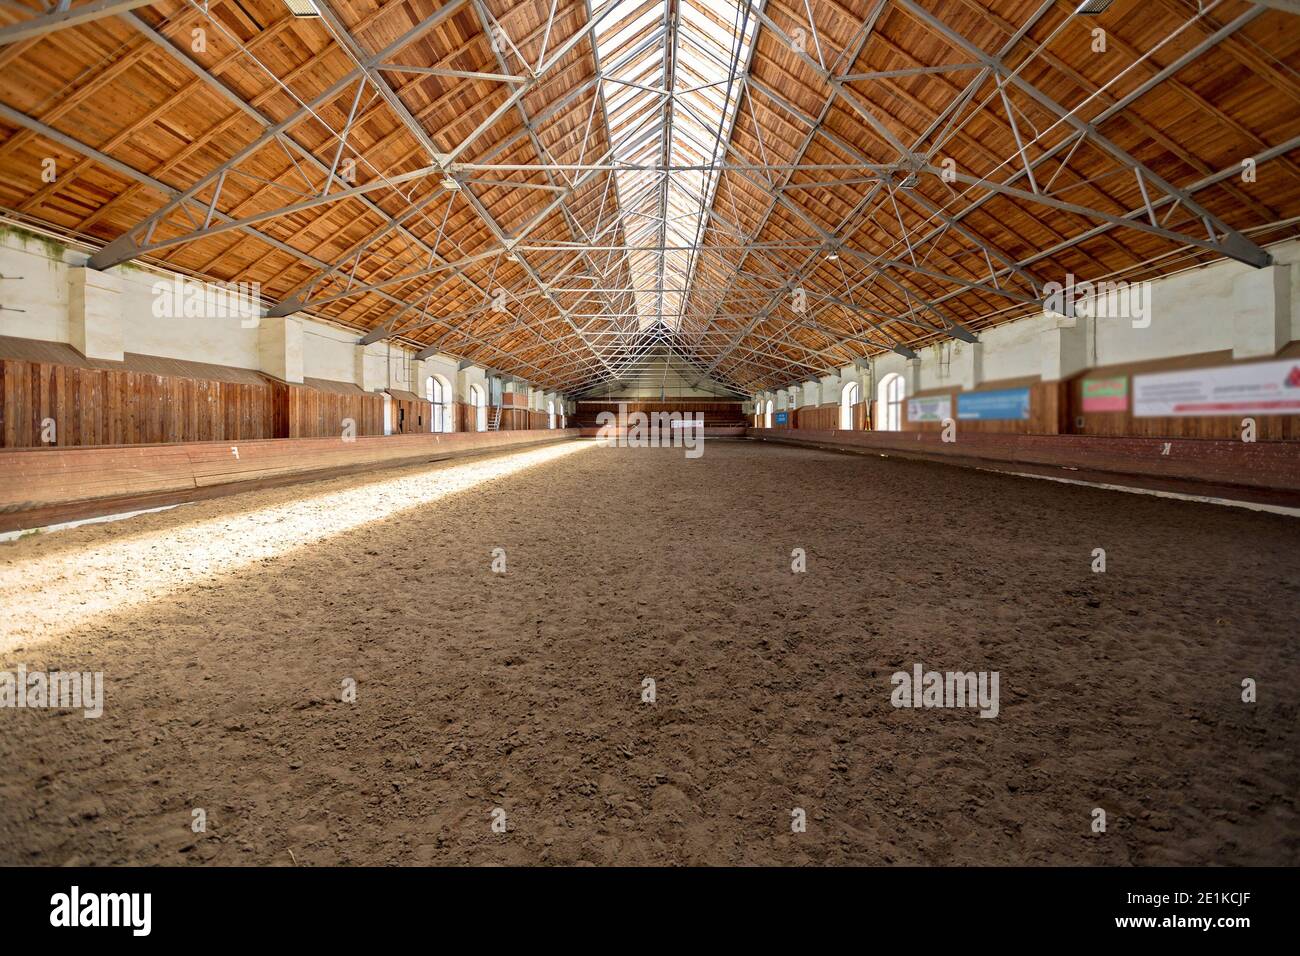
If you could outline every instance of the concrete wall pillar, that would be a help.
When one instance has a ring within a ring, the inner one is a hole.
[[[355,362],[355,383],[366,392],[378,391],[388,387],[387,364],[387,355],[377,355],[370,352],[370,347],[358,345],[354,348]]]
[[[983,368],[983,344],[979,342],[971,343],[960,342],[953,345],[952,368],[963,390],[974,390],[984,381]]]
[[[819,383],[820,399],[820,403],[824,405],[827,404],[838,403],[840,399],[840,393],[841,383],[840,378],[836,375],[828,375],[821,378]]]
[[[872,385],[874,378],[873,371],[869,361],[861,365],[855,364],[848,374],[860,385],[860,401],[865,400],[869,401],[871,397]]]
[[[1291,330],[1290,265],[1274,265],[1264,268],[1251,270],[1238,275],[1233,282],[1234,313],[1232,317],[1234,358],[1272,357],[1289,342]]]
[[[303,328],[301,322],[291,317],[262,317],[258,327],[258,353],[260,370],[284,381],[292,383],[302,383],[304,378],[303,341]]]
[[[914,359],[906,359],[901,373],[905,382],[904,394],[909,397],[922,389],[921,374],[921,361],[919,357]],[[873,400],[878,399],[879,395],[871,395]]]
[[[1085,320],[1078,318],[1068,318],[1045,310],[1043,315],[1046,326],[1040,335],[1041,377],[1043,381],[1058,381],[1067,379],[1089,367],[1087,324]]]
[[[120,280],[116,273],[81,267],[68,269],[69,292],[68,305],[69,328],[71,344],[86,358],[119,361],[124,359],[124,344]]]
[[[423,399],[427,399],[425,380],[430,373],[425,370],[425,364],[424,360],[412,358],[409,364],[411,379],[409,390]]]

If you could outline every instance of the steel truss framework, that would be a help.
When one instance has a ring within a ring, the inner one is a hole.
[[[1130,42],[1122,22],[1084,16],[1056,0],[864,0],[840,3],[805,0],[391,0],[364,16],[339,0],[317,0],[320,21],[294,22],[275,0],[262,0],[256,30],[223,14],[221,2],[36,1],[3,6],[0,70],[16,71],[60,30],[125,32],[131,58],[163,57],[187,85],[139,123],[153,122],[201,92],[231,112],[199,141],[246,129],[234,148],[194,150],[187,168],[156,176],[115,155],[138,125],[93,146],[68,128],[58,107],[40,116],[0,102],[0,121],[16,131],[0,148],[17,156],[23,135],[53,144],[163,200],[122,226],[89,261],[100,270],[146,256],[223,280],[256,274],[277,298],[268,315],[318,314],[358,327],[362,344],[391,339],[415,346],[420,357],[448,352],[572,395],[631,378],[650,357],[666,355],[698,383],[742,394],[786,386],[889,349],[911,358],[917,346],[949,337],[970,341],[993,320],[1041,307],[1044,285],[1072,270],[1098,279],[1127,273],[1173,251],[1266,267],[1271,257],[1248,234],[1300,214],[1300,121],[1257,130],[1184,77],[1227,49],[1300,113],[1300,90],[1282,66],[1296,44],[1262,49],[1260,17],[1287,17],[1288,4],[1159,0],[1160,28]],[[1246,154],[1230,163],[1210,163],[1216,152],[1182,140],[1190,126],[1164,128],[1138,107],[1169,91],[1237,134]],[[297,30],[312,31],[314,54],[287,70],[265,51]],[[1236,181],[1243,161],[1275,171],[1285,190],[1253,191]],[[1095,23],[1110,29],[1116,60],[1083,64]],[[182,42],[200,28],[226,51],[215,63]],[[58,195],[58,181],[24,196],[19,211],[38,211]],[[221,75],[236,64],[264,85],[256,97]],[[86,107],[109,78],[58,92]],[[85,221],[106,227],[112,200]],[[1135,148],[1134,128],[1162,149]]]

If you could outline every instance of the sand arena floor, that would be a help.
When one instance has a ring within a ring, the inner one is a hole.
[[[936,465],[719,440],[694,462],[673,449],[606,449],[582,442],[246,494],[0,545],[0,669],[104,671],[104,717],[54,710],[0,710],[0,863],[287,864],[635,863],[916,864],[1300,862],[1300,519],[1095,490]],[[918,663],[935,670],[998,670],[1000,715],[982,720],[974,710],[894,709],[890,675]],[[1258,680],[1258,703],[1241,703],[1242,678]],[[791,833],[791,809],[806,810],[807,833]],[[806,549],[807,573],[791,573],[794,547]],[[492,549],[505,548],[507,574],[492,573]],[[1107,549],[1107,573],[1089,570],[1096,547]],[[1107,811],[1107,833],[1089,831],[1096,807]],[[656,703],[641,702],[643,678],[656,680]],[[356,680],[356,703],[340,701],[343,679]],[[206,811],[206,833],[191,832],[193,809]],[[506,833],[492,832],[494,808],[506,811]]]

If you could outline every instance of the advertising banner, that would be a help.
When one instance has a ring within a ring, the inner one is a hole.
[[[775,425],[784,425],[788,423],[788,412],[784,411],[774,413],[773,420]]]
[[[1128,398],[1127,377],[1120,377],[1097,379],[1085,379],[1082,384],[1082,409],[1085,413],[1094,412],[1122,412],[1128,409]]]
[[[965,393],[958,395],[958,418],[969,420],[1027,420],[1030,416],[1030,388],[1016,388],[979,392]]]
[[[1300,414],[1300,359],[1292,359],[1134,376],[1133,389],[1133,410],[1137,417],[1261,414]]]
[[[940,396],[913,398],[908,400],[908,421],[913,423],[920,422],[939,422],[952,417],[952,403],[951,396]]]

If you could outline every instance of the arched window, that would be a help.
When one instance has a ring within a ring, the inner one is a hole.
[[[772,422],[774,403],[772,399],[768,399],[765,406],[764,417],[764,423],[763,427],[768,428],[772,428]]]
[[[904,378],[895,372],[881,378],[878,387],[878,430],[897,431],[901,430],[902,410],[905,388]]]
[[[474,411],[474,427],[476,431],[487,431],[487,422],[484,389],[479,385],[475,384],[470,386],[470,403]]]
[[[426,399],[433,405],[430,426],[430,430],[434,432],[453,432],[452,417],[452,407],[450,386],[438,376],[427,376],[426,381]]]
[[[860,390],[858,382],[848,382],[842,390],[840,415],[840,430],[850,430],[854,429],[853,408],[860,400],[859,396]]]
[[[547,402],[548,412],[548,428],[552,429],[556,428],[556,419],[555,404],[553,400]]]

